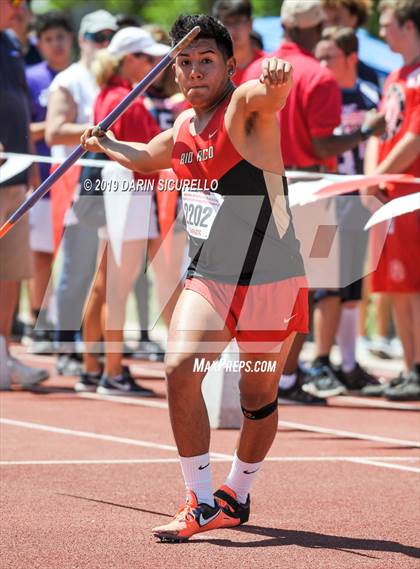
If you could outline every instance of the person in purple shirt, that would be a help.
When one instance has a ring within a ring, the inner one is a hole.
[[[70,21],[63,12],[51,11],[39,16],[36,23],[36,32],[38,40],[38,47],[45,60],[26,69],[26,75],[31,101],[31,118],[30,133],[35,146],[35,150],[38,155],[49,156],[51,152],[44,139],[45,133],[45,122],[47,107],[49,87],[56,74],[66,68],[71,63],[71,52],[73,37]],[[51,334],[45,329],[50,327],[47,322],[46,310],[41,308],[47,305],[48,301],[47,289],[50,278],[53,258],[53,243],[52,220],[49,196],[48,194],[30,211],[30,243],[34,254],[35,270],[35,275],[30,284],[31,302],[33,315],[36,325],[32,335],[34,341],[33,352],[40,353],[51,351],[52,347],[50,339]],[[48,177],[50,170],[50,164],[40,163],[39,167],[41,182]]]

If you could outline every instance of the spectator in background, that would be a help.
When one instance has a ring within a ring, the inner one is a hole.
[[[416,0],[382,0],[379,5],[380,15],[380,33],[392,50],[403,55],[404,66],[390,74],[385,83],[381,108],[385,114],[386,131],[383,139],[375,138],[370,141],[366,154],[366,174],[407,173],[420,178],[420,3]],[[372,275],[372,291],[390,293],[397,331],[403,345],[405,370],[389,387],[367,387],[362,391],[368,395],[386,395],[389,399],[397,401],[410,400],[420,400],[420,236],[419,210],[393,218],[376,271]],[[408,184],[388,183],[385,192],[376,187],[367,190],[366,203],[370,205],[369,195],[373,195],[383,201],[419,192],[418,184]],[[371,239],[383,229],[379,226],[371,230]]]
[[[64,160],[76,147],[85,128],[93,122],[93,103],[98,90],[91,71],[91,65],[96,51],[107,46],[116,30],[115,18],[106,10],[98,10],[83,17],[80,24],[79,35],[80,59],[65,70],[58,73],[51,84],[47,111],[45,137],[51,148],[51,156]],[[83,307],[94,272],[97,247],[97,230],[80,224],[71,207],[65,217],[65,229],[62,241],[63,262],[56,293],[57,297],[57,335],[59,355],[56,366],[58,373],[72,376],[81,372],[81,363],[76,351],[76,339],[81,327]]]
[[[293,86],[285,106],[279,114],[281,130],[281,145],[286,169],[321,171],[336,170],[336,156],[356,146],[366,138],[366,133],[380,132],[380,118],[367,117],[361,127],[348,134],[333,134],[341,121],[341,95],[339,87],[330,70],[320,65],[313,55],[313,51],[321,38],[324,17],[320,0],[284,0],[281,10],[281,19],[284,30],[285,40],[273,54],[291,63],[293,67]],[[306,336],[298,334],[290,351],[280,383],[280,393],[282,398],[287,398],[304,403],[320,403],[319,399],[301,390],[306,376],[298,366],[298,358]],[[261,62],[257,61],[250,66],[246,72],[243,81],[259,78]],[[337,394],[343,391],[343,385],[337,381],[335,385]],[[290,143],[290,133],[294,133],[294,141]]]
[[[232,38],[234,49],[234,55],[236,62],[236,70],[231,80],[237,85],[241,84],[245,71],[254,61],[263,57],[264,53],[262,49],[256,48],[255,44],[251,36],[252,28],[252,6],[249,0],[217,0],[213,7],[213,16],[220,20],[228,30]]]
[[[84,339],[86,343],[84,354],[85,369],[75,387],[76,391],[93,391],[107,395],[153,395],[153,391],[139,385],[135,382],[128,368],[122,367],[122,357],[125,310],[127,298],[143,264],[146,256],[148,239],[158,237],[156,214],[151,207],[152,194],[146,192],[142,195],[134,192],[131,196],[124,231],[120,264],[110,244],[107,228],[103,227],[98,230],[100,239],[97,264],[97,272],[87,305],[84,326]],[[147,75],[159,58],[169,52],[169,46],[156,43],[146,31],[136,27],[127,27],[116,33],[107,49],[98,52],[93,65],[93,72],[101,90],[95,102],[93,123],[98,124],[131,91],[132,87]],[[143,104],[143,97],[138,97],[122,116],[110,129],[119,140],[148,143],[161,130]],[[105,343],[105,368],[103,374],[98,354],[90,352],[89,347],[98,343],[103,336]],[[109,179],[116,180],[121,167],[110,164]],[[157,177],[134,174],[136,180],[148,179],[157,184]],[[126,172],[131,178],[131,172]]]
[[[356,30],[361,27],[366,25],[372,10],[373,0],[320,0],[325,14],[325,22],[326,26],[350,27]],[[373,83],[379,87],[379,80],[376,71],[359,59],[357,70],[358,77],[368,82]]]
[[[120,13],[115,16],[116,23],[117,27],[118,30],[122,29],[126,27],[138,27],[142,26],[140,20],[136,16],[124,14],[125,13]]]
[[[254,47],[254,49],[259,50],[263,53],[264,48],[262,35],[260,33],[253,29],[250,33],[251,42]]]
[[[388,340],[391,321],[391,309],[389,296],[385,294],[377,294],[374,299],[375,309],[376,335],[371,341],[365,337],[365,320],[367,316],[367,305],[370,292],[370,275],[364,279],[363,286],[364,290],[359,325],[361,340],[360,346],[368,350],[378,357],[383,357],[387,359],[394,357],[401,352],[399,339]],[[372,10],[372,0],[322,0],[322,5],[326,18],[325,22],[327,26],[351,27],[355,30],[366,25]],[[358,78],[362,81],[374,84],[379,87],[380,81],[376,71],[359,59],[357,69]]]
[[[9,26],[20,43],[26,66],[30,66],[38,63],[42,61],[42,57],[38,48],[36,40],[33,35],[29,33],[29,29],[33,16],[30,5],[32,0],[23,0],[17,4],[16,3],[17,8],[10,21]]]
[[[159,126],[162,131],[172,127],[176,118],[185,108],[185,99],[181,93],[175,80],[173,69],[169,67],[163,71],[150,87],[145,94],[144,104]],[[163,308],[162,316],[168,326],[177,299],[182,289],[180,281],[181,277],[181,266],[185,255],[186,239],[185,227],[182,222],[182,203],[179,195],[177,203],[176,221],[171,239],[171,267],[166,267],[166,274],[155,274],[157,284],[161,288],[159,298],[172,298]],[[132,357],[145,358],[152,360],[164,360],[164,350],[159,343],[150,339],[149,334],[150,325],[149,321],[150,279],[146,270],[141,270],[134,287],[138,318],[140,325],[140,340]],[[154,24],[142,26],[142,29],[150,33],[156,42],[170,45],[170,38],[163,28]],[[149,239],[148,246],[148,258],[154,258],[162,246],[162,238],[160,236],[154,239]],[[155,205],[159,209],[156,191],[154,197]],[[155,269],[164,268],[157,264]],[[162,290],[163,285],[168,292]],[[175,291],[171,296],[170,291]]]
[[[36,23],[36,31],[39,49],[44,61],[27,68],[26,73],[31,102],[31,121],[30,130],[36,153],[43,156],[50,156],[50,150],[45,141],[45,122],[50,84],[57,74],[69,66],[70,62],[73,37],[70,21],[64,13],[58,12],[48,12],[39,16]],[[50,353],[53,349],[51,333],[52,325],[47,320],[47,311],[49,296],[47,287],[50,282],[54,248],[53,237],[51,204],[48,193],[30,209],[30,242],[34,255],[34,277],[30,284],[32,315],[36,324],[31,335],[34,342],[31,350],[35,353]],[[45,180],[48,176],[50,171],[50,165],[42,162],[39,166],[41,181]]]
[[[356,360],[356,348],[358,309],[362,291],[362,278],[366,251],[367,237],[364,227],[369,217],[368,211],[364,208],[357,191],[334,199],[335,203],[339,234],[340,252],[339,256],[341,289],[319,289],[315,291],[314,324],[314,335],[316,343],[316,358],[312,365],[316,368],[328,367],[330,372],[349,390],[358,390],[369,384],[378,384],[377,380],[360,367]],[[358,49],[357,36],[352,28],[329,27],[323,30],[322,37],[315,50],[316,59],[332,72],[341,89],[342,102],[341,125],[334,130],[335,134],[350,134],[362,126],[369,111],[374,111],[379,103],[380,94],[376,86],[357,77]],[[363,161],[366,142],[361,142],[355,147],[348,150],[338,157],[338,173],[353,175],[363,173]],[[328,356],[336,338],[339,346],[342,360],[340,372],[333,370]],[[319,394],[316,379],[306,383],[305,388],[315,395]],[[328,378],[323,377],[321,395],[326,393]]]
[[[9,389],[13,382],[27,388],[48,378],[48,371],[25,366],[11,355],[8,348],[14,311],[18,302],[20,282],[32,276],[32,258],[29,243],[29,228],[28,217],[24,216],[0,241],[0,389]],[[2,151],[28,154],[29,148],[29,112],[28,95],[23,58],[18,45],[5,31],[11,19],[20,8],[16,1],[3,0],[0,12],[0,146]],[[28,183],[28,170],[0,183],[0,226],[4,223],[24,201]]]

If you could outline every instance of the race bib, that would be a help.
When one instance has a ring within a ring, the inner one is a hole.
[[[207,240],[216,217],[224,201],[224,197],[217,193],[210,191],[200,191],[187,189],[183,188],[182,199],[187,231],[190,236],[205,240]]]

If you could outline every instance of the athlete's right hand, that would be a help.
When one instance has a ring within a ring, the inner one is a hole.
[[[96,126],[87,128],[81,137],[81,144],[86,151],[95,152],[102,152],[106,151],[106,145],[107,141],[111,140],[115,140],[115,137],[111,131],[104,132]]]

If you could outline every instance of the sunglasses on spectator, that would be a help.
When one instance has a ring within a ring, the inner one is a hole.
[[[84,35],[84,37],[89,40],[99,44],[106,42],[110,42],[115,33],[114,31],[99,31],[94,33],[86,32]]]

